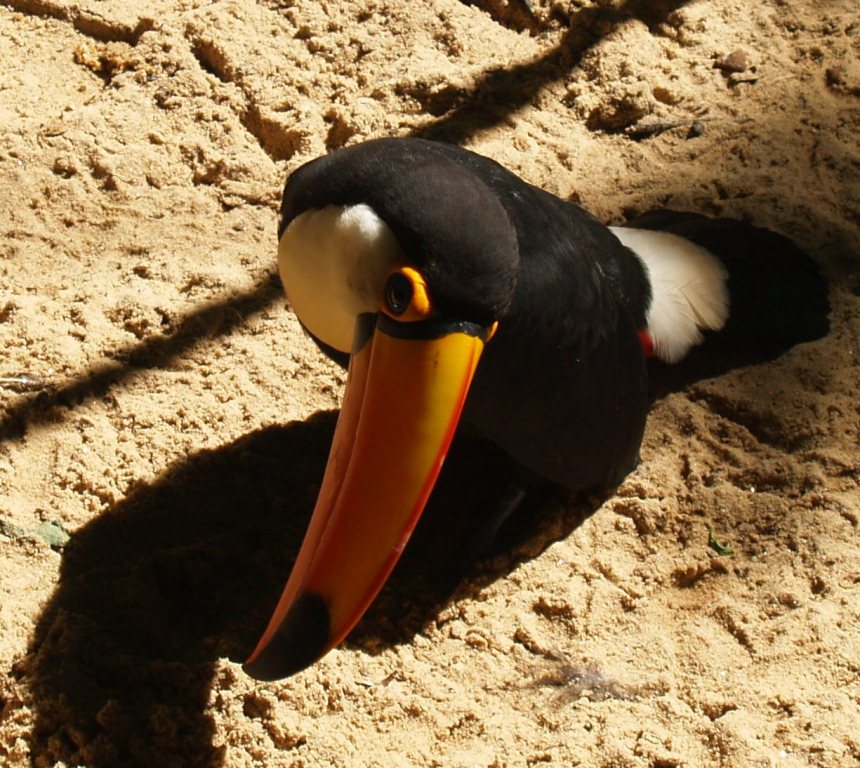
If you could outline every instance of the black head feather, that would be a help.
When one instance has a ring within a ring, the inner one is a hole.
[[[485,324],[504,316],[510,305],[514,291],[519,263],[517,233],[497,195],[473,170],[448,157],[442,145],[420,140],[381,139],[342,149],[303,166],[289,178],[284,192],[279,230],[279,237],[291,220],[303,212],[332,205],[345,206],[364,203],[370,206],[392,231],[410,263],[424,274],[439,312]]]

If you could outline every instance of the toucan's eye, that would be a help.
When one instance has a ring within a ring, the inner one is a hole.
[[[385,284],[382,310],[396,319],[406,321],[414,321],[427,318],[431,314],[432,308],[426,283],[421,273],[410,267],[401,267],[391,271]]]
[[[412,283],[406,275],[401,272],[395,272],[389,276],[385,289],[385,302],[388,309],[393,315],[400,316],[408,309],[413,297],[414,291]]]

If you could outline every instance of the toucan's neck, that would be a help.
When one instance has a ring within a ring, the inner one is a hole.
[[[505,207],[516,228],[521,256],[517,286],[509,316],[501,321],[519,325],[542,337],[555,337],[558,347],[575,348],[584,355],[616,330],[619,312],[627,313],[635,326],[644,328],[646,311],[650,296],[647,278],[640,262],[602,225],[582,209],[512,177],[509,187],[501,194]]]
[[[560,342],[588,349],[616,330],[618,312],[627,312],[636,327],[644,328],[650,292],[645,271],[637,258],[619,243],[607,228],[578,206],[546,192],[524,181],[491,159],[442,144],[432,144],[432,151],[468,169],[488,188],[504,210],[516,233],[520,257],[513,303],[501,321],[529,327],[540,325],[556,328]]]

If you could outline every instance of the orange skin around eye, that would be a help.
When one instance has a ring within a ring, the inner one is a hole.
[[[383,300],[381,307],[382,311],[396,320],[403,322],[412,322],[427,319],[434,314],[427,284],[422,274],[414,268],[406,266],[393,269],[389,275],[400,274],[408,280],[412,288],[412,297],[409,305],[404,312],[397,315],[392,313]]]
[[[397,315],[391,312],[383,299],[381,305],[381,310],[390,317],[403,322],[412,322],[432,318],[436,314],[429,295],[429,291],[426,281],[421,273],[412,267],[405,266],[393,269],[389,274],[389,278],[395,274],[400,274],[408,279],[412,287],[412,298],[409,305],[405,311]],[[492,339],[498,329],[499,321],[494,321],[487,330],[486,344]]]

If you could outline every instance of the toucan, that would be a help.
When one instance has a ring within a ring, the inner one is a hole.
[[[347,384],[315,510],[283,593],[245,669],[257,679],[277,679],[304,669],[342,641],[368,608],[399,558],[434,487],[455,432],[466,427],[505,452],[526,477],[577,493],[616,487],[635,468],[655,384],[686,368],[698,377],[717,372],[724,357],[742,365],[827,333],[828,289],[814,262],[785,238],[745,223],[664,211],[647,213],[629,226],[607,227],[575,204],[527,183],[493,160],[456,146],[417,138],[383,138],[343,148],[303,165],[288,177],[280,209],[278,263],[287,298],[300,323],[326,354],[348,366]]]

